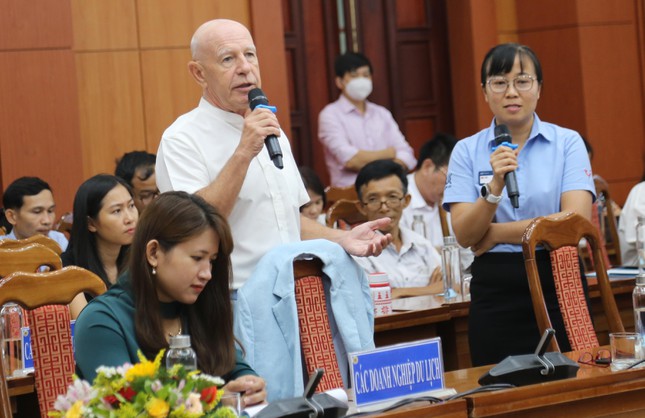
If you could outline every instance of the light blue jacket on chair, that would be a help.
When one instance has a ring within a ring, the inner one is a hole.
[[[235,307],[235,334],[246,351],[246,359],[258,374],[266,380],[269,401],[301,396],[304,390],[303,367],[295,293],[293,260],[316,257],[322,260],[324,275],[330,282],[328,301],[331,305],[330,322],[341,374],[347,387],[347,353],[374,348],[374,322],[372,302],[367,278],[363,270],[339,245],[326,240],[310,240],[279,246],[264,256],[249,279],[238,291]]]

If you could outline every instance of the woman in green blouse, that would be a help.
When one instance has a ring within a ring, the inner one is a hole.
[[[230,256],[233,247],[230,229],[224,217],[200,197],[182,192],[170,192],[162,195],[147,207],[140,218],[130,250],[128,270],[109,291],[91,301],[78,317],[75,332],[75,352],[78,372],[86,379],[94,379],[98,366],[119,366],[125,363],[136,363],[138,349],[148,358],[153,358],[161,349],[168,348],[169,337],[178,334],[189,334],[198,360],[198,368],[205,373],[222,376],[227,382],[225,389],[232,392],[241,392],[244,405],[255,404],[266,400],[265,383],[244,361],[233,336],[233,317],[229,289],[231,277]]]

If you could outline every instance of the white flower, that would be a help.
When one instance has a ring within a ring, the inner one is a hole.
[[[203,410],[202,405],[200,399],[200,394],[196,393],[190,393],[186,401],[186,412],[191,413],[199,414],[203,413]]]
[[[55,401],[54,408],[59,411],[66,411],[70,409],[74,403],[80,400],[85,404],[97,396],[97,392],[91,386],[87,381],[77,379],[69,386],[66,395],[59,395]]]
[[[196,376],[195,375],[195,380],[199,380],[208,382],[219,387],[224,386],[225,382],[222,378],[206,374],[200,374]]]
[[[115,367],[99,366],[96,370],[96,374],[101,374],[107,378],[111,378],[117,375],[118,373],[117,369]]]

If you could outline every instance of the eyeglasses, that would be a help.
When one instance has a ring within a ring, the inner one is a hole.
[[[440,171],[447,179],[448,172],[446,167],[440,167],[436,169],[436,171]]]
[[[578,359],[578,363],[594,366],[601,367],[609,367],[611,360],[611,356],[609,350],[599,350],[595,356],[588,352],[583,352]]]
[[[362,202],[362,204],[370,210],[379,210],[384,202],[388,208],[392,209],[396,209],[400,207],[403,200],[406,196],[390,195],[383,200],[382,198],[372,197],[367,200],[367,202]]]
[[[529,91],[532,87],[535,79],[529,75],[520,75],[518,76],[510,81],[503,77],[493,77],[488,80],[487,84],[493,93],[501,93],[506,92],[509,86],[511,81],[516,91]]]

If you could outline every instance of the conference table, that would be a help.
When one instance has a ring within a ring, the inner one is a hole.
[[[444,360],[444,369],[448,371],[462,369],[471,367],[468,339],[468,323],[469,301],[462,300],[460,296],[448,302],[440,295],[426,295],[393,300],[393,314],[375,317],[375,343],[377,347],[436,337],[441,337]],[[634,326],[633,308],[631,295],[635,282],[634,277],[617,277],[611,279],[611,285],[623,324],[626,330],[633,330]],[[596,279],[589,277],[588,282],[594,325],[601,345],[608,345],[608,324],[604,314]]]
[[[536,384],[490,392],[471,394],[459,399],[438,404],[422,404],[421,402],[386,413],[370,415],[374,417],[416,418],[427,417],[523,417],[641,417],[645,416],[645,368],[613,372],[607,367],[580,364],[580,368],[575,378]],[[453,388],[459,393],[479,387],[477,380],[492,367],[490,365],[447,372],[445,376],[446,387]],[[572,360],[577,361],[582,352],[565,353]],[[598,348],[590,351],[595,354]]]
[[[439,417],[443,418],[478,417],[591,417],[645,417],[645,368],[614,372],[608,367],[603,367],[581,364],[575,378],[537,384],[491,392],[466,395],[462,398],[437,404],[418,403],[385,413],[369,415],[376,418],[416,418]],[[445,372],[446,388],[454,388],[459,394],[478,387],[478,378],[489,370],[492,365]],[[33,391],[33,379],[21,378],[10,381],[10,393],[15,396],[19,389],[22,393]],[[582,352],[565,353],[576,362]],[[604,346],[590,351],[594,354],[600,349],[608,349]],[[34,416],[29,414],[19,416]]]
[[[401,417],[432,417],[539,416],[583,416],[592,415],[600,411],[629,411],[645,407],[645,369],[613,373],[609,369],[582,365],[577,378],[490,393],[471,395],[466,398],[434,405],[423,405],[411,407],[379,416]],[[393,314],[375,318],[375,340],[377,347],[441,336],[446,376],[446,386],[455,388],[459,392],[478,387],[477,379],[488,370],[490,366],[471,368],[467,334],[468,326],[467,322],[469,302],[459,299],[447,302],[441,296],[429,295],[393,300]],[[634,285],[634,278],[618,278],[611,283],[625,329],[633,329],[634,322],[631,295]],[[19,416],[32,416],[23,414],[35,401],[33,375],[17,379],[10,379],[8,383],[10,396],[18,402]],[[604,316],[595,279],[588,279],[594,323],[601,345],[608,345],[607,322]],[[630,416],[645,416],[644,412]]]

